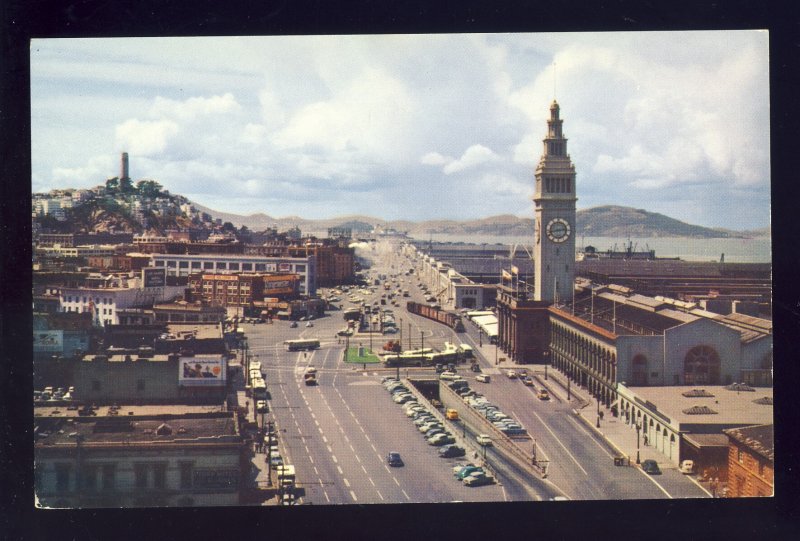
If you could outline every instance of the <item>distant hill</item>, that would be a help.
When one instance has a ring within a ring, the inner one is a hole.
[[[434,234],[520,236],[531,234],[534,229],[534,218],[522,218],[511,215],[502,215],[472,220],[459,221],[455,220],[389,221],[367,216],[349,216],[320,220],[308,220],[297,217],[274,218],[264,214],[242,216],[218,212],[193,204],[198,208],[224,221],[229,221],[237,226],[245,225],[252,230],[262,230],[275,224],[281,230],[296,226],[305,231],[323,232],[330,227],[350,227],[355,231],[366,231],[371,226],[378,225],[418,235]],[[718,228],[710,228],[689,224],[658,213],[623,206],[607,205],[577,211],[577,235],[598,237],[681,237],[704,238],[743,238],[769,236],[769,228],[751,231],[735,231]]]

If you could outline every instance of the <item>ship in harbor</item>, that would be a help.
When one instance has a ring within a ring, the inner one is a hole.
[[[645,261],[658,260],[679,260],[679,257],[657,257],[654,249],[650,249],[647,245],[645,249],[637,249],[638,246],[629,239],[622,249],[618,250],[616,244],[611,248],[605,251],[598,251],[594,246],[588,245],[578,251],[576,255],[576,261],[595,259],[643,260]]]

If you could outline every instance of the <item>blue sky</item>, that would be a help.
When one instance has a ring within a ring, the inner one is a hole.
[[[770,209],[768,32],[764,31],[689,32],[162,38],[46,39],[31,43],[32,191],[92,187],[119,173],[119,153],[128,151],[132,179],[150,178],[204,206],[225,212],[318,218],[363,214],[389,219],[469,219],[504,214],[532,217],[533,170],[541,154],[549,105],[555,96],[560,104],[569,150],[577,171],[578,208],[615,204],[647,209],[701,226],[745,229],[769,226]]]

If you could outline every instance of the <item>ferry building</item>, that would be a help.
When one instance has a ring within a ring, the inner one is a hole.
[[[772,385],[772,321],[741,314],[722,315],[706,311],[691,303],[641,295],[629,288],[611,284],[599,285],[575,277],[575,250],[577,175],[567,150],[558,102],[552,101],[543,152],[535,171],[534,210],[535,223],[533,284],[521,281],[516,267],[504,272],[497,296],[498,345],[514,363],[552,364],[577,384],[586,388],[606,407],[617,406],[619,384],[642,386],[727,385],[740,382],[755,386]]]

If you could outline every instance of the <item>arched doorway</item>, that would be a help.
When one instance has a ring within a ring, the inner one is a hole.
[[[710,346],[701,345],[693,348],[688,352],[684,360],[684,385],[711,384],[720,384],[720,358],[716,351]]]

